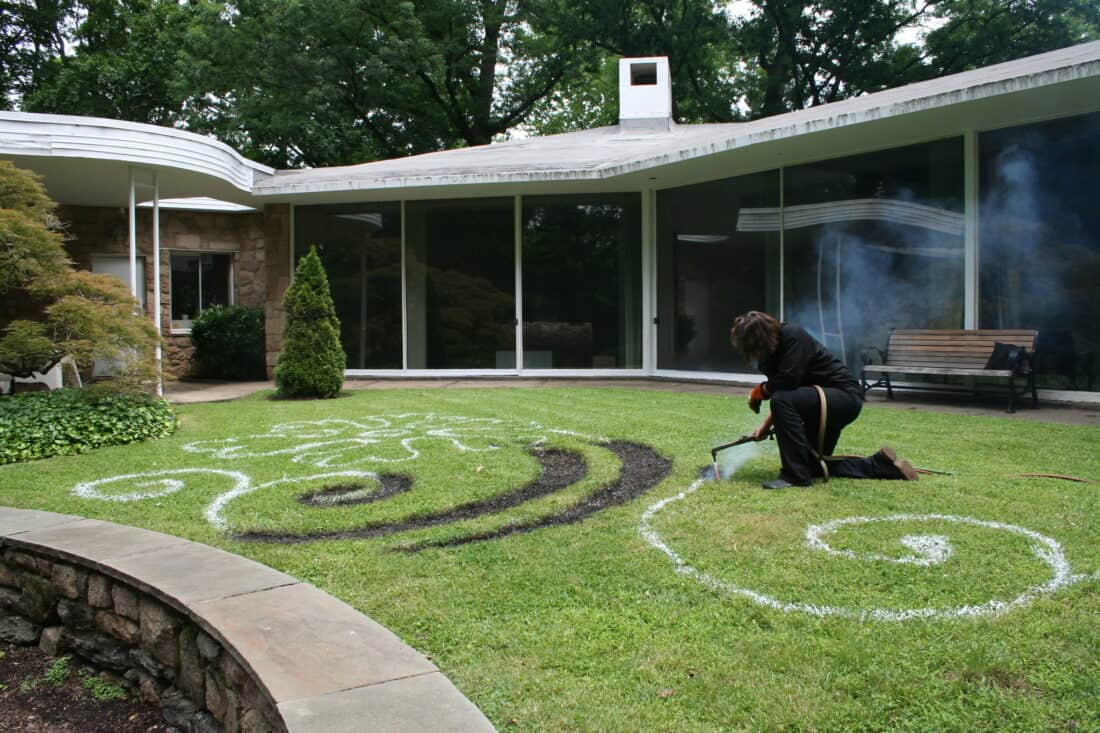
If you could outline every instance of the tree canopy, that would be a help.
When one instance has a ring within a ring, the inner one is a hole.
[[[47,371],[65,356],[72,355],[80,368],[88,368],[95,359],[105,359],[118,365],[117,384],[123,386],[139,385],[150,378],[154,369],[152,350],[158,337],[152,325],[141,315],[133,297],[116,277],[74,270],[65,256],[60,223],[55,216],[54,206],[34,174],[15,167],[9,162],[0,160],[0,303],[0,371],[20,378]]]
[[[621,56],[665,55],[670,58],[676,119],[683,122],[722,122],[767,116],[1100,38],[1100,6],[1093,0],[750,0],[732,5],[709,0],[285,0],[35,0],[0,0],[3,105],[33,111],[94,115],[176,126],[216,136],[246,155],[278,167],[338,165],[489,142],[521,127],[544,134],[614,123],[617,113],[616,59]]]

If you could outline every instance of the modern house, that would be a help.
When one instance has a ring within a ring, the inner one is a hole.
[[[281,302],[297,257],[317,244],[332,284],[350,376],[638,376],[746,380],[751,370],[729,347],[728,330],[733,315],[755,307],[799,322],[855,365],[866,347],[884,345],[889,327],[1041,329],[1040,385],[1051,397],[1100,401],[1100,41],[748,123],[675,125],[667,62],[664,58],[625,59],[620,62],[620,122],[616,126],[344,167],[276,171],[245,159],[218,141],[178,130],[102,119],[0,112],[0,157],[40,172],[70,225],[70,256],[84,268],[117,273],[132,284],[165,335],[165,368],[180,373],[188,367],[190,318],[210,304],[234,302],[266,308],[268,367],[277,359],[283,325]]]

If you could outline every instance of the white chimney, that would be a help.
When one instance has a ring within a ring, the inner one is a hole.
[[[672,123],[672,99],[668,57],[649,57],[645,58],[624,58],[619,61],[620,126],[624,129],[647,130],[669,130]]]

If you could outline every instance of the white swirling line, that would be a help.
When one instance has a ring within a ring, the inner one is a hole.
[[[1060,543],[1046,536],[1016,525],[945,514],[895,514],[878,517],[852,517],[834,520],[822,525],[812,525],[806,530],[807,544],[810,548],[853,559],[859,558],[851,551],[833,549],[820,537],[846,525],[893,521],[942,521],[1007,531],[1029,538],[1035,543],[1032,548],[1037,558],[1047,563],[1053,571],[1053,577],[1042,585],[1029,588],[1010,601],[993,600],[983,604],[948,608],[888,609],[873,609],[861,610],[836,606],[783,601],[768,595],[719,579],[692,566],[667,544],[651,526],[652,518],[669,504],[686,498],[707,482],[706,478],[698,478],[684,491],[656,502],[643,513],[638,529],[647,543],[670,557],[676,573],[689,577],[714,590],[743,597],[757,604],[787,613],[798,612],[818,617],[833,616],[877,621],[898,622],[919,619],[965,618],[997,615],[1029,604],[1041,596],[1048,595],[1077,582],[1100,579],[1100,572],[1093,574],[1073,574]],[[946,561],[948,554],[926,544],[914,542],[906,545],[926,555],[924,559],[890,557],[870,554],[871,559],[922,565],[936,564]]]
[[[84,498],[120,502],[136,501],[166,496],[185,488],[183,482],[170,476],[181,474],[209,474],[225,476],[236,481],[232,489],[217,496],[204,510],[204,518],[217,529],[224,531],[228,530],[228,524],[223,515],[223,510],[230,502],[243,495],[274,486],[335,478],[349,478],[381,482],[378,473],[359,471],[340,471],[293,478],[286,477],[254,485],[251,478],[242,472],[211,468],[180,468],[161,471],[122,475],[77,484],[72,491],[74,495]],[[158,484],[165,487],[159,490],[121,494],[103,494],[96,489],[103,484],[134,480],[136,488],[148,488]]]
[[[462,441],[476,438],[491,438],[490,429],[508,425],[500,418],[477,418],[441,415],[434,413],[402,413],[389,415],[367,416],[359,421],[339,418],[283,423],[272,426],[267,433],[227,439],[191,442],[182,446],[182,450],[192,453],[207,453],[213,458],[225,460],[290,455],[292,463],[307,463],[324,468],[352,463],[395,463],[418,459],[421,454],[414,446],[414,442],[426,440],[446,440],[459,452],[481,452],[495,450],[499,447],[473,448]],[[400,438],[397,444],[406,451],[406,455],[394,458],[375,455],[366,455],[341,463],[335,462],[349,451],[383,443],[387,439]],[[531,446],[543,444],[548,434],[569,436],[605,443],[606,438],[596,438],[575,431],[545,427],[534,420],[518,427],[532,438]],[[295,438],[312,441],[267,451],[241,441],[277,440]],[[415,419],[420,422],[405,426],[394,426],[391,420],[404,420]],[[335,437],[349,430],[358,432],[350,437]],[[474,435],[461,435],[459,430],[472,428]],[[409,435],[411,428],[423,428],[423,433]],[[294,429],[303,429],[304,435],[287,434]]]
[[[82,498],[121,502],[140,501],[169,495],[185,488],[184,482],[172,476],[184,474],[209,474],[227,477],[234,482],[233,488],[217,496],[204,510],[204,518],[218,530],[227,531],[230,525],[223,515],[225,507],[240,496],[279,485],[335,478],[348,478],[372,481],[380,485],[381,479],[378,473],[370,471],[344,470],[297,477],[284,477],[254,485],[251,477],[240,471],[201,467],[187,467],[158,471],[119,475],[77,484],[72,490],[73,494]],[[222,443],[222,448],[213,450],[198,447],[202,442],[188,443],[182,447],[184,451],[196,453],[208,452],[214,457],[226,460],[248,457],[263,457],[291,453],[293,462],[303,462],[315,448],[342,443],[364,446],[383,442],[374,438],[397,438],[408,431],[390,425],[389,419],[420,418],[424,421],[450,421],[461,427],[474,423],[495,427],[505,425],[505,421],[497,418],[472,418],[424,413],[405,413],[394,415],[368,416],[367,420],[384,423],[379,428],[391,428],[388,435],[374,435],[368,440],[344,439],[319,443],[308,443],[268,452],[243,453],[250,446],[241,443],[224,445],[236,440],[208,441]],[[478,452],[496,450],[500,447],[472,448],[461,441],[470,437],[453,434],[457,427],[432,428],[421,434],[408,436],[398,442],[409,454],[400,458],[362,457],[353,462],[396,463],[419,459],[422,453],[411,446],[414,440],[445,439],[460,452]],[[370,426],[343,418],[275,424],[268,433],[246,436],[253,439],[282,438],[288,429],[313,427],[329,435],[339,434],[342,430],[327,427],[335,423],[345,430],[349,425],[363,430]],[[523,427],[536,435],[531,445],[540,445],[546,441],[546,434],[566,435],[599,442],[607,440],[568,430],[547,428],[532,420]],[[134,481],[136,488],[149,490],[117,494],[102,493],[98,488],[108,483]],[[321,455],[312,465],[324,468],[347,448]]]

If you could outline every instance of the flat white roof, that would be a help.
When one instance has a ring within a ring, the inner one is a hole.
[[[265,197],[332,192],[381,191],[427,187],[605,180],[765,144],[772,145],[804,136],[872,123],[879,127],[892,119],[1019,95],[1012,119],[1006,119],[1002,108],[986,105],[984,109],[1001,113],[981,115],[981,108],[944,126],[943,135],[960,133],[951,126],[973,127],[984,120],[984,129],[1076,112],[1100,109],[1100,42],[1093,42],[975,70],[746,123],[674,125],[667,131],[624,130],[617,126],[542,137],[536,137],[350,166],[300,170],[281,170],[256,184],[254,194]],[[1067,100],[1040,93],[1077,82],[1084,82],[1091,94],[1075,94],[1078,109],[1068,109]]]

